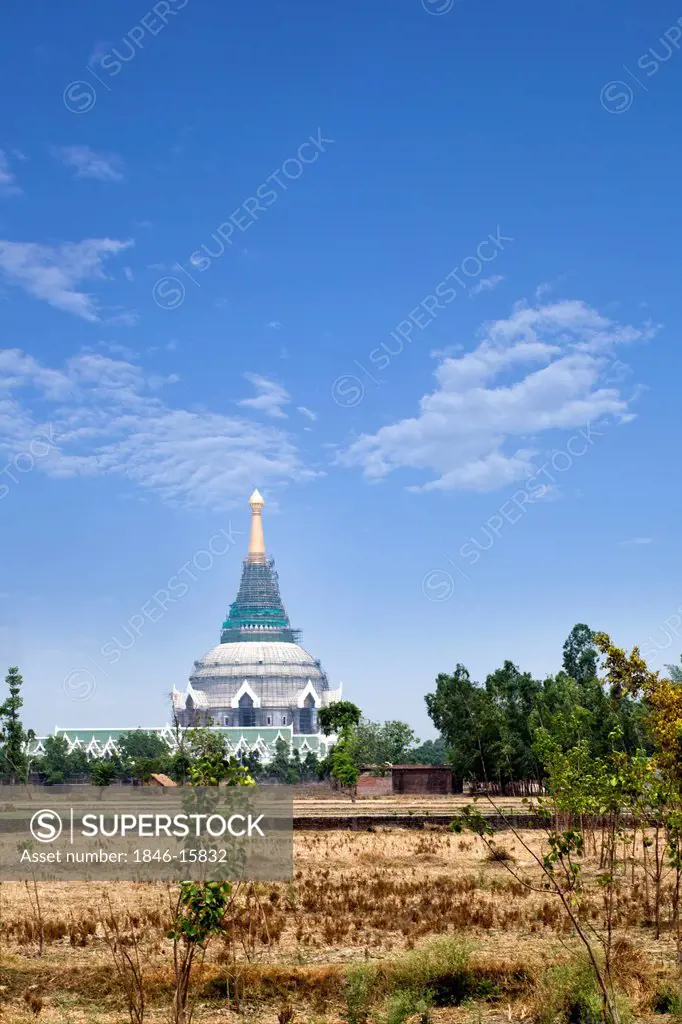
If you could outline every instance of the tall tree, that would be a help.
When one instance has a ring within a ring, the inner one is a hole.
[[[353,703],[346,700],[340,700],[320,709],[318,713],[318,719],[320,727],[325,735],[329,735],[334,732],[341,732],[347,727],[354,728],[358,726],[361,718],[361,710]]]
[[[275,744],[275,753],[267,767],[267,773],[282,783],[295,784],[300,780],[300,754],[298,764],[292,756],[290,750],[289,745],[283,738],[278,738]]]
[[[5,680],[10,694],[0,706],[0,720],[2,727],[0,734],[0,762],[2,772],[9,777],[12,782],[26,782],[28,764],[26,750],[26,746],[29,736],[24,729],[20,714],[23,703],[21,692],[23,680],[18,667],[9,667]]]
[[[350,701],[339,701],[320,709],[318,716],[320,727],[326,736],[338,731],[338,738],[331,752],[331,774],[341,785],[349,788],[353,800],[355,799],[356,787],[359,771],[358,767],[356,731],[361,719],[361,710]]]
[[[457,776],[462,779],[478,781],[498,781],[500,774],[500,739],[502,732],[502,716],[490,692],[471,681],[468,671],[464,665],[458,663],[453,674],[440,673],[436,680],[436,691],[425,696],[428,714],[448,745],[448,758]]]
[[[530,718],[538,696],[542,688],[541,683],[533,678],[530,673],[523,673],[510,661],[505,661],[503,667],[488,675],[485,682],[486,689],[494,701],[501,715],[501,731],[498,758],[501,781],[517,781],[535,779],[539,776],[539,767],[533,749],[533,740]]]
[[[594,644],[594,633],[587,624],[579,623],[574,626],[564,644],[563,649],[563,668],[566,673],[578,682],[583,682],[597,676],[598,652]]]

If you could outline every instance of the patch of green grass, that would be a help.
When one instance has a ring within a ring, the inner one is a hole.
[[[389,997],[384,1014],[378,1016],[379,1024],[402,1024],[410,1018],[417,1017],[419,1024],[430,1024],[431,1016],[432,997],[429,992],[418,993],[411,990],[402,990]]]
[[[356,967],[348,971],[344,988],[344,1006],[343,1019],[349,1024],[363,1024],[371,1016],[370,1011],[382,1001],[385,1005],[384,1021],[388,1024],[400,1024],[409,1016],[419,1014],[424,1021],[428,1021],[430,1006],[458,1005],[467,998],[485,999],[496,995],[495,983],[470,968],[470,947],[454,937],[443,937],[422,948],[406,953],[392,961]]]
[[[535,998],[535,1024],[554,1024],[558,1021],[562,1021],[566,1024],[602,1024],[602,994],[598,987],[592,966],[586,961],[581,960],[575,963],[558,965],[542,973],[536,985]],[[615,1001],[621,1024],[627,1024],[633,1017],[626,997],[616,992]]]
[[[667,986],[656,991],[653,996],[651,1002],[651,1006],[654,1013],[665,1014],[669,1014],[678,1018],[682,1018],[682,995]]]
[[[494,987],[490,981],[472,972],[470,965],[470,945],[447,935],[421,948],[404,955],[386,966],[385,987],[389,993],[404,990],[416,993],[429,993],[435,1006],[456,1005],[471,996],[485,998],[493,994]]]
[[[367,1021],[373,1001],[373,992],[376,970],[370,966],[358,966],[348,971],[343,989],[344,1008],[341,1014],[343,1020],[350,1024],[363,1024]]]

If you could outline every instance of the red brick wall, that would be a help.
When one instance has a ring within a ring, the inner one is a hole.
[[[448,794],[453,791],[451,769],[440,769],[436,767],[425,766],[418,769],[402,769],[398,767],[394,768],[392,775],[393,780],[392,791],[396,793],[414,794],[419,793]]]
[[[365,776],[361,775],[358,780],[357,787],[357,792],[358,796],[386,796],[392,794],[392,781],[390,776],[380,777]]]

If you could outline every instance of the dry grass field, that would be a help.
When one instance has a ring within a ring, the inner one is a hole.
[[[435,1006],[412,1019],[434,1021],[548,1021],[561,1012],[561,991],[574,982],[577,944],[554,895],[527,889],[510,874],[508,867],[537,883],[540,874],[530,855],[510,832],[497,836],[508,860],[492,860],[478,839],[428,827],[421,831],[377,828],[374,832],[295,832],[295,877],[291,883],[238,886],[230,926],[211,946],[197,980],[196,1022],[322,1022],[401,1021],[399,990],[428,982],[436,995]],[[0,1021],[21,1024],[38,1019],[46,1024],[124,1024],[129,1018],[107,937],[116,928],[123,939],[132,934],[139,936],[147,998],[145,1021],[154,1024],[167,1020],[172,988],[171,942],[164,936],[170,922],[171,889],[161,884],[39,884],[39,915],[31,886],[7,882],[0,887]],[[643,882],[636,877],[619,898],[617,928],[624,938],[615,963],[619,982],[634,1018],[643,1019],[666,1007],[660,996],[674,981],[675,945],[667,933],[655,941]],[[596,928],[604,914],[597,885],[589,909]],[[543,834],[529,831],[522,837],[539,851]]]

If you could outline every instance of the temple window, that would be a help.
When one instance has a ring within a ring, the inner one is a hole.
[[[256,723],[255,720],[255,711],[252,698],[247,694],[244,694],[239,701],[239,727],[254,727]]]
[[[305,698],[304,706],[299,713],[299,732],[309,734],[314,732],[313,719],[314,699],[310,694]]]

